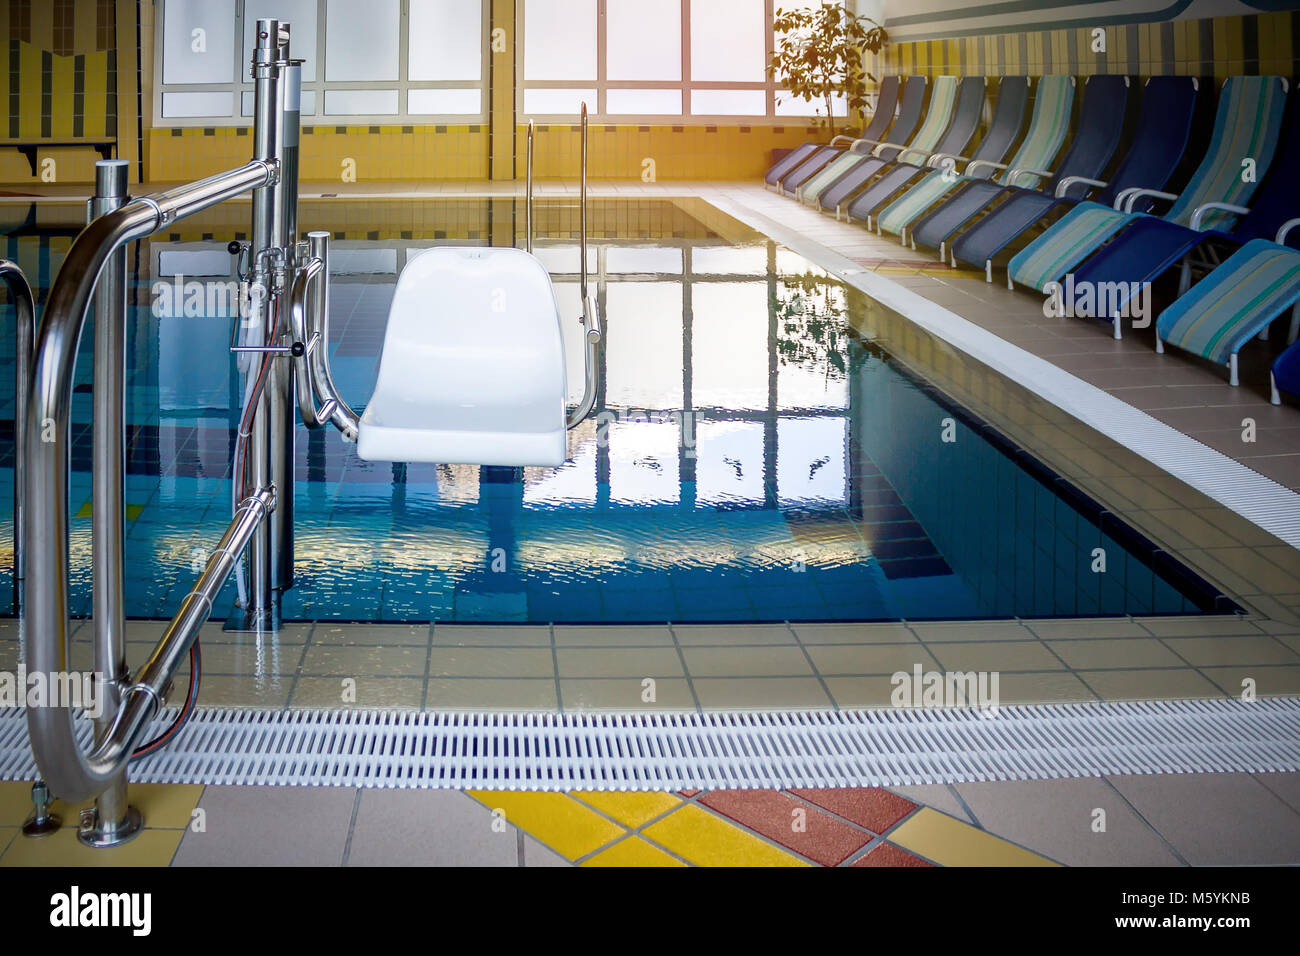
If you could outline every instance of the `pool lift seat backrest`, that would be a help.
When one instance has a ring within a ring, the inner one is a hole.
[[[411,260],[401,273],[390,310],[376,388],[359,421],[356,451],[365,460],[518,466],[559,466],[566,458],[566,375],[560,316],[550,278],[542,263],[527,252],[513,248],[443,247],[430,250]]]

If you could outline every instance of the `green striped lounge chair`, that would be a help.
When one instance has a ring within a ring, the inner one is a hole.
[[[1163,219],[1182,226],[1204,229],[1222,228],[1231,221],[1230,209],[1244,205],[1271,163],[1280,132],[1288,83],[1276,76],[1240,76],[1227,79],[1221,94],[1209,150],[1181,195],[1137,188],[1121,191],[1112,207],[1092,202],[1082,202],[1010,260],[1008,268],[1009,285],[1020,284],[1042,292],[1060,280],[1133,220],[1149,214],[1132,209],[1139,200],[1166,200],[1174,203]],[[1254,176],[1245,176],[1248,159],[1253,166]]]
[[[1245,244],[1205,278],[1161,313],[1156,322],[1156,350],[1162,353],[1166,344],[1229,367],[1231,385],[1238,385],[1238,351],[1256,335],[1266,336],[1271,322],[1300,300],[1300,251],[1281,245],[1287,231],[1300,223],[1298,218],[1285,224],[1277,242],[1257,238]],[[1293,339],[1296,322],[1292,321]]]
[[[1039,80],[1029,131],[1010,162],[1004,164],[981,160],[969,162],[959,176],[950,170],[935,170],[881,211],[877,219],[877,232],[897,235],[906,243],[908,226],[933,206],[944,199],[964,182],[995,176],[996,181],[1004,185],[1035,186],[1039,177],[1025,174],[1021,170],[1043,170],[1049,168],[1064,142],[1068,131],[1073,107],[1075,84],[1074,77],[1066,75],[1048,75]]]
[[[890,161],[904,154],[919,155],[922,160],[929,156],[949,126],[956,102],[959,78],[955,76],[939,76],[934,81],[927,112],[921,126],[906,144],[887,142],[877,144],[869,155],[851,152],[839,157],[801,189],[800,197],[804,203],[815,204],[824,191],[848,173],[867,164],[879,170]]]

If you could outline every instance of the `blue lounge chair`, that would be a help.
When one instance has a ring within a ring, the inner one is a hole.
[[[1084,200],[1092,189],[1099,189],[1093,201],[1109,206],[1118,194],[1130,188],[1162,189],[1176,169],[1186,149],[1196,108],[1199,82],[1192,76],[1157,76],[1146,82],[1134,139],[1123,161],[1106,183],[1082,173],[1059,176],[1041,193],[1022,190],[961,234],[952,244],[952,261],[984,266],[987,278],[991,279],[995,257],[1032,227]],[[1062,175],[1070,162],[1062,164]]]
[[[986,80],[983,76],[945,77],[935,79],[924,124],[904,149],[898,151],[892,159],[869,157],[848,171],[819,194],[817,201],[822,210],[835,213],[840,218],[844,203],[883,172],[895,170],[902,164],[918,175],[934,153],[957,155],[966,147],[978,127],[985,98]]]
[[[1300,299],[1300,251],[1282,244],[1287,237],[1285,230],[1300,224],[1300,220],[1292,220],[1277,237],[1277,242],[1260,239],[1251,240],[1234,253],[1221,265],[1164,311],[1157,320],[1156,350],[1163,353],[1165,343],[1229,367],[1231,385],[1238,385],[1238,351],[1254,337],[1266,332],[1271,322]]]
[[[813,155],[794,169],[782,176],[777,185],[777,190],[791,196],[796,188],[804,183],[859,140],[842,134],[832,139],[831,143],[818,149]],[[881,141],[896,118],[896,109],[904,88],[913,82],[916,77],[905,77],[896,86],[892,104],[885,102],[887,91],[882,88],[881,105],[864,130],[861,139],[871,142]],[[888,113],[882,112],[886,106],[890,109]]]
[[[959,155],[961,147],[941,148],[923,164],[911,160],[897,163],[843,206],[849,220],[864,222],[871,229],[874,213],[888,203],[899,192],[920,181],[937,167],[943,166],[955,169],[956,162],[975,163],[998,162],[1004,158],[1020,134],[1024,123],[1030,81],[1026,76],[1009,76],[1000,79],[993,119],[977,150],[969,157]],[[980,166],[978,172],[992,171],[992,167]]]
[[[987,177],[983,174],[1001,170],[996,179],[1000,185],[1012,185],[1016,181],[1032,183],[1038,177],[1027,172],[1041,170],[1050,164],[1059,151],[1067,135],[1074,102],[1074,77],[1064,75],[1047,75],[1039,80],[1029,129],[1009,163],[972,160],[959,176],[948,170],[935,170],[882,210],[876,218],[877,232],[896,234],[906,243],[909,228],[933,206],[942,201],[965,183]]]
[[[815,202],[821,191],[859,164],[874,158],[893,159],[915,132],[925,109],[925,97],[928,80],[924,77],[914,76],[905,80],[898,116],[886,135],[895,142],[875,141],[863,137],[854,141],[849,150],[832,159],[825,167],[806,181],[795,186],[795,196],[805,202]],[[937,103],[932,95],[930,109],[945,108],[942,102]],[[943,83],[942,90],[936,90],[936,95],[945,94],[951,84]],[[955,80],[951,78],[941,77],[940,80]]]
[[[878,92],[875,110],[871,120],[863,130],[863,138],[880,139],[894,119],[898,103],[901,77],[897,75],[888,75],[882,79]],[[766,186],[779,186],[781,180],[805,162],[828,148],[826,144],[814,143],[805,143],[790,152],[771,167],[764,177]],[[838,140],[851,141],[851,136],[833,138],[832,147]]]
[[[1193,214],[1190,225],[1145,215],[1132,221],[1124,231],[1074,270],[1073,283],[1116,290],[1109,305],[1122,312],[1134,290],[1140,291],[1180,261],[1183,265],[1180,294],[1186,293],[1191,284],[1194,267],[1206,271],[1219,265],[1225,254],[1254,239],[1274,240],[1285,221],[1300,214],[1300,185],[1293,171],[1300,166],[1300,96],[1289,99],[1271,162],[1258,188],[1250,198],[1250,207],[1210,202]],[[1208,229],[1202,228],[1210,212],[1230,214],[1231,228]],[[1076,315],[1115,319],[1115,315],[1102,315],[1095,309],[1075,309]],[[1300,243],[1300,232],[1290,232],[1287,242]]]
[[[945,259],[947,240],[983,211],[1001,208],[998,204],[1010,201],[1020,195],[1036,198],[1049,198],[1060,182],[1068,177],[1094,177],[1102,172],[1118,147],[1122,135],[1129,90],[1129,78],[1121,75],[1093,75],[1086,80],[1079,118],[1072,144],[1059,164],[1056,174],[1040,169],[1010,170],[1005,176],[1006,186],[990,179],[963,183],[951,196],[913,224],[910,230],[914,243],[938,249],[940,259]],[[1026,185],[1036,179],[1047,179],[1041,192]]]
[[[1061,280],[1105,242],[1147,213],[1134,211],[1134,203],[1145,198],[1172,200],[1173,206],[1163,218],[1176,225],[1202,227],[1216,227],[1230,218],[1220,205],[1241,205],[1256,189],[1256,179],[1244,175],[1248,160],[1259,177],[1271,164],[1282,122],[1287,85],[1281,77],[1235,76],[1226,80],[1220,100],[1210,147],[1184,191],[1179,196],[1150,189],[1128,190],[1115,198],[1114,208],[1090,201],[1082,202],[1010,260],[1008,268],[1009,284],[1018,283],[1042,291]],[[1119,314],[1114,315],[1115,337],[1120,337]]]

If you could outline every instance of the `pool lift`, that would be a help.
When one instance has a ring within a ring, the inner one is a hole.
[[[317,231],[297,242],[298,139],[301,61],[290,58],[290,24],[274,19],[259,19],[251,67],[255,87],[253,158],[244,166],[150,196],[129,199],[125,161],[98,162],[89,223],[74,241],[53,284],[30,350],[23,331],[30,295],[16,270],[0,269],[19,303],[19,337],[16,574],[22,581],[22,636],[28,673],[69,674],[68,483],[71,407],[77,346],[92,302],[95,313],[93,461],[94,667],[101,707],[89,750],[83,749],[70,706],[27,707],[27,730],[42,779],[34,787],[36,831],[50,832],[49,794],[71,801],[96,800],[80,822],[78,837],[87,846],[114,846],[133,838],[144,824],[126,794],[128,762],[164,745],[194,707],[196,666],[184,705],[167,731],[145,743],[180,665],[197,654],[196,638],[224,584],[248,551],[247,593],[239,615],[239,629],[263,632],[278,629],[278,597],[293,581],[293,489],[295,407],[309,429],[333,424],[367,460],[557,467],[566,459],[566,432],[587,417],[595,404],[601,319],[586,273],[587,111],[582,106],[581,280],[586,374],[579,406],[568,410],[561,318],[550,276],[533,252],[532,122],[528,131],[526,249],[438,247],[409,260],[396,285],[374,394],[359,417],[338,394],[328,363],[329,234]],[[126,664],[123,590],[125,317],[128,283],[126,245],[251,190],[251,241],[237,250],[250,284],[248,319],[237,324],[232,349],[249,375],[236,443],[234,517],[148,660],[132,674]]]

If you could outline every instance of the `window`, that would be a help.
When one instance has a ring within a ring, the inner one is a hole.
[[[96,50],[110,50],[115,49],[116,45],[115,5],[113,0],[97,0],[96,7]]]
[[[565,119],[576,115],[585,100],[590,114],[612,122],[653,119],[663,121],[726,121],[734,117],[778,121],[781,116],[812,116],[818,105],[789,100],[777,105],[777,90],[765,74],[773,43],[771,22],[775,6],[818,6],[822,0],[632,0],[522,0],[521,96],[517,103],[525,117]]]
[[[11,0],[9,10],[9,28],[11,37],[28,43],[31,43],[31,0]]]
[[[253,27],[258,19],[275,18],[291,24],[291,55],[303,59],[302,120],[306,125],[402,121],[480,123],[485,117],[487,0],[244,0],[158,0],[155,119],[159,125],[250,125],[254,100],[249,68],[253,51]]]
[[[57,55],[68,56],[74,54],[75,32],[74,21],[75,13],[74,0],[55,0],[53,7],[53,19],[52,52]]]

